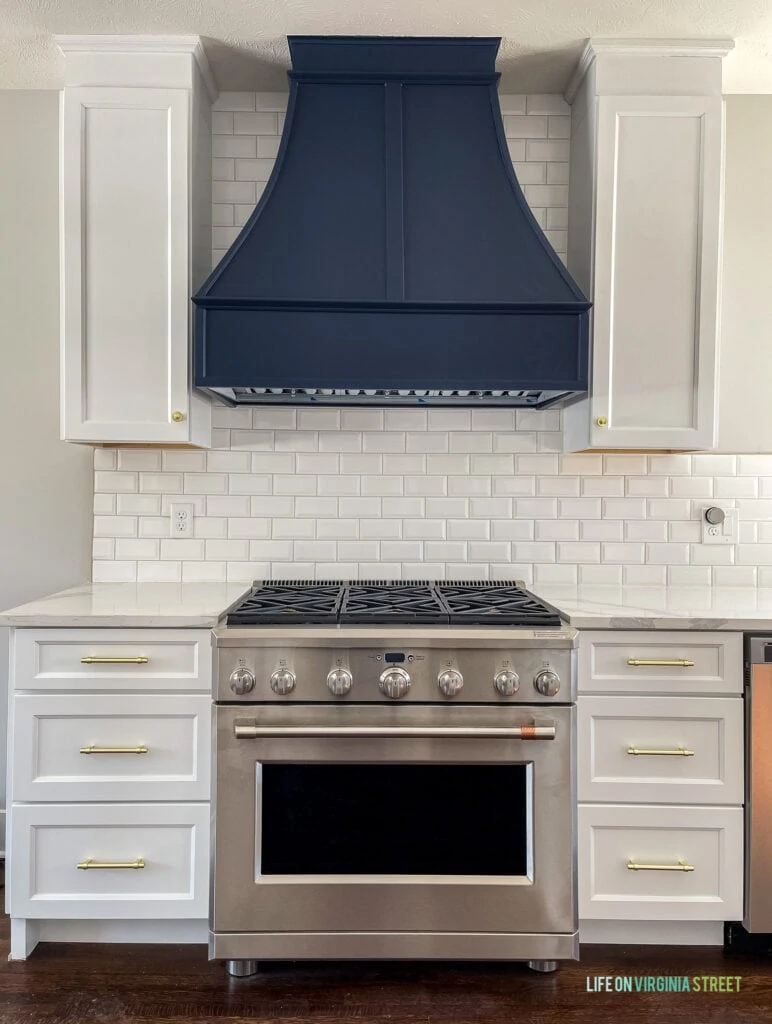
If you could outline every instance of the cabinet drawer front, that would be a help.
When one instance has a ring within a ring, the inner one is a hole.
[[[113,629],[74,630],[64,629],[36,630],[21,629],[16,631],[15,650],[15,689],[131,691],[144,690],[180,690],[184,691],[211,690],[211,640],[209,630]]]
[[[661,632],[657,631],[606,631],[582,633],[580,643],[579,670],[579,692],[662,694],[741,693],[743,685],[743,656],[742,633]]]
[[[157,694],[152,696],[88,695],[19,695],[14,696],[13,729],[14,764],[12,797],[14,801],[149,800],[205,800],[209,799],[211,702],[207,696]]]
[[[579,805],[579,916],[584,919],[625,920],[735,920],[742,917],[743,889],[743,814],[741,808],[666,807],[651,805]]]
[[[108,805],[14,805],[11,811],[11,847],[15,866],[8,911],[14,916],[32,918],[202,918],[208,915],[208,852],[209,808],[208,804]]]
[[[579,736],[578,785],[579,799],[583,801],[706,804],[741,804],[743,800],[743,701],[739,698],[658,697],[607,697],[582,695],[578,703],[578,732]]]

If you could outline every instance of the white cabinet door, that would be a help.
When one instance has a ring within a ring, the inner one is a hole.
[[[190,442],[189,369],[190,274],[189,234],[190,96],[186,89],[103,88],[65,88],[61,111],[62,363],[62,435],[65,440],[117,443],[186,443]]]
[[[13,866],[7,908],[13,917],[53,919],[122,919],[205,918],[208,912],[209,840],[210,812],[208,803],[146,804],[17,804],[11,808],[10,848]]]
[[[587,802],[735,805],[742,804],[744,791],[743,724],[743,701],[739,698],[600,696],[581,695],[578,702],[578,792],[580,801]]]
[[[716,445],[717,342],[722,196],[723,100],[717,96],[602,96],[598,98],[595,197],[593,352],[590,445],[603,448],[708,449]]]
[[[742,916],[743,886],[743,808],[691,807],[666,807],[651,805],[578,805],[579,915],[581,919],[612,920],[717,921],[736,920]]]

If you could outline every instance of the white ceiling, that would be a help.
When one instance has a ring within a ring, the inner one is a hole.
[[[566,87],[586,37],[666,38],[734,38],[737,46],[724,63],[725,92],[772,92],[772,2],[766,0],[475,0],[205,0],[0,0],[0,88],[57,88],[61,85],[62,59],[52,39],[53,34],[197,34],[202,36],[220,89],[284,89],[287,64],[286,34],[499,35],[503,37],[499,60],[503,92],[560,92]]]

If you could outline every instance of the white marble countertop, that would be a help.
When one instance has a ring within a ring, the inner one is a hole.
[[[576,586],[547,585],[530,587],[531,591],[557,608],[572,627],[580,629],[627,629],[772,631],[772,588],[738,587],[673,587],[596,585]]]
[[[40,599],[0,613],[0,625],[27,627],[131,627],[202,628],[213,627],[250,588],[245,583],[88,583]]]
[[[590,585],[584,586],[543,585],[531,587],[532,592],[559,609],[570,626],[581,629],[635,629],[772,631],[772,588],[732,587],[678,587]],[[245,583],[88,583],[0,613],[0,625],[27,627],[133,627],[206,628],[215,626],[250,588]]]

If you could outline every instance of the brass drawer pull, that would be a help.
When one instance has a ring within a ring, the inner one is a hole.
[[[694,756],[694,751],[681,747],[674,749],[651,749],[632,747],[627,748],[627,755],[639,756],[643,755],[652,756]]]
[[[80,659],[81,663],[89,665],[94,664],[147,664],[149,660],[148,656],[126,657],[107,657],[87,656]]]
[[[627,665],[634,667],[694,667],[695,662],[687,659],[643,659],[627,658]]]
[[[131,862],[99,862],[90,858],[76,865],[77,869],[85,870],[92,869],[144,869],[146,865],[144,859],[138,858]]]
[[[694,866],[688,864],[684,861],[680,860],[674,865],[646,864],[639,864],[631,860],[627,864],[628,870],[637,871],[643,870],[652,871],[672,871],[691,872],[695,870]]]
[[[133,747],[100,747],[93,745],[80,748],[79,752],[86,755],[95,754],[148,754],[149,748],[145,745],[140,745]]]

